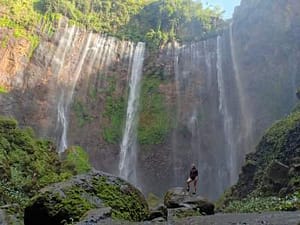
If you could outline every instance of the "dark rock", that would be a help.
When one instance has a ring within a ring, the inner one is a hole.
[[[210,202],[204,198],[200,196],[193,197],[189,196],[186,200],[185,198],[184,204],[186,204],[190,206],[194,209],[196,209],[202,214],[210,215],[214,214],[214,208],[215,208],[214,204]]]
[[[268,169],[267,174],[266,174],[269,179],[273,181],[272,182],[279,184],[283,184],[287,183],[288,179],[289,168],[288,166],[283,164],[278,161],[273,161],[270,165]]]
[[[168,209],[168,221],[173,221],[175,219],[179,219],[188,217],[201,216],[201,213],[195,209],[191,208],[184,207],[180,208],[176,208]]]
[[[165,204],[167,208],[176,208],[181,207],[180,204],[184,202],[184,201],[188,196],[184,188],[180,187],[175,187],[177,188],[173,188],[169,190],[168,190],[164,197],[164,204]]]
[[[156,218],[162,217],[166,219],[167,217],[167,209],[166,208],[164,209],[165,210],[155,209],[150,210],[149,216],[148,220],[154,220]]]
[[[97,171],[91,171],[90,173],[73,177],[71,180],[51,185],[43,189],[32,199],[31,203],[25,208],[24,221],[25,225],[41,225],[40,221],[43,221],[43,225],[60,225],[64,222],[79,222],[83,215],[89,212],[87,216],[95,215],[95,212],[101,212],[102,216],[99,214],[96,218],[96,220],[102,217],[106,217],[110,214],[107,207],[112,207],[112,217],[115,218],[124,220],[139,221],[146,219],[148,216],[148,206],[145,199],[139,190],[134,187],[130,184],[119,178],[112,175]],[[89,211],[93,209],[98,209],[95,211]]]
[[[165,219],[167,219],[167,209],[165,205],[162,204],[157,207],[153,209],[150,209],[149,220],[152,220],[156,218],[163,217]]]
[[[75,225],[92,225],[96,224],[102,220],[106,219],[110,217],[111,217],[112,212],[112,208],[110,207],[105,207],[107,208],[94,209],[87,212],[87,213],[81,221]]]
[[[164,200],[165,205],[169,208],[182,208],[191,209],[200,213],[201,214],[205,214],[210,215],[214,214],[214,204],[210,202],[204,198],[200,196],[192,196],[187,192],[186,192],[184,188],[171,188],[166,194]]]

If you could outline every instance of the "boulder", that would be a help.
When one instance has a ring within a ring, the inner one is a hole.
[[[191,208],[187,208],[181,207],[183,208],[174,208],[168,209],[168,221],[173,221],[177,219],[180,219],[188,217],[201,216],[201,214],[198,210]]]
[[[180,187],[176,187],[168,190],[164,197],[164,203],[167,208],[176,208],[181,207],[180,204],[184,202],[184,201],[188,196],[184,188]]]
[[[167,219],[167,210],[166,206],[161,204],[162,205],[157,206],[156,208],[150,209],[150,212],[148,220],[154,220],[155,218],[164,217],[162,218]]]
[[[269,179],[274,183],[277,184],[281,184],[283,185],[287,183],[288,181],[289,167],[280,162],[275,160],[270,164],[266,174]]]
[[[94,225],[100,222],[100,221],[111,217],[112,212],[112,208],[110,207],[105,207],[107,208],[94,209],[87,212],[85,216],[81,219],[79,223],[75,224],[78,225]]]
[[[165,195],[164,200],[164,204],[165,204],[167,208],[185,208],[195,210],[201,214],[211,215],[214,214],[214,204],[210,202],[206,199],[200,196],[197,196],[191,195],[187,192],[186,192],[184,188],[171,188]]]
[[[141,221],[147,218],[149,212],[147,203],[144,197],[140,191],[127,182],[115,176],[95,170],[87,174],[75,176],[70,180],[63,182],[54,184],[42,189],[31,201],[31,203],[25,208],[24,219],[25,225],[41,225],[41,221],[43,221],[43,225],[60,225],[64,223],[78,222],[84,214],[91,215],[95,215],[95,212],[101,212],[103,217],[107,217],[110,213],[107,207],[111,207],[111,218],[132,221]],[[97,219],[101,219],[101,216],[96,218]],[[89,211],[95,209],[97,211]]]

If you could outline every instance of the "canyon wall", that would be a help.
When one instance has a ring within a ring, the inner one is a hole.
[[[168,187],[185,185],[190,163],[195,162],[199,170],[199,193],[214,200],[230,185],[236,182],[245,154],[252,151],[266,128],[273,122],[289,112],[296,103],[295,93],[300,80],[300,3],[296,0],[241,1],[241,6],[237,7],[232,21],[218,36],[198,42],[190,43],[170,43],[154,51],[146,50],[142,78],[137,139],[137,156],[136,183],[145,193],[152,192],[161,195]],[[32,126],[40,136],[53,139],[61,152],[66,146],[80,145],[89,153],[92,164],[98,169],[118,174],[120,148],[126,116],[126,112],[133,58],[136,44],[97,34],[87,32],[62,21],[53,37],[43,39],[30,59],[28,55],[29,47],[25,40],[13,38],[7,29],[1,28],[1,41],[8,39],[7,45],[0,48],[1,59],[0,84],[9,91],[0,95],[1,113],[16,117],[22,126]]]

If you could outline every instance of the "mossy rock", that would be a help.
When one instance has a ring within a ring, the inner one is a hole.
[[[75,176],[75,177],[68,181],[55,184],[42,189],[31,201],[29,205],[25,210],[25,217],[24,219],[25,225],[40,225],[40,221],[44,221],[42,225],[59,225],[79,221],[82,216],[92,209],[97,209],[107,207],[112,207],[112,218],[133,221],[141,221],[147,218],[149,213],[148,206],[144,197],[141,192],[130,184],[119,178],[99,171],[94,170],[87,174]]]
[[[242,169],[238,182],[230,189],[230,193],[222,201],[223,206],[220,208],[226,208],[233,199],[237,201],[251,198],[255,199],[256,197],[263,198],[272,196],[275,197],[279,197],[289,195],[300,189],[299,174],[295,171],[298,164],[298,158],[300,158],[300,110],[294,110],[290,115],[278,121],[264,134],[256,148],[256,152],[248,154],[246,157],[246,162]]]

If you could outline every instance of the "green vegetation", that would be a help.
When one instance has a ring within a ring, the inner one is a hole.
[[[152,193],[149,193],[146,200],[147,200],[147,202],[150,208],[155,208],[159,206],[159,204],[163,204],[162,198],[161,200],[159,197]]]
[[[95,189],[96,187],[98,197],[103,200],[104,204],[112,208],[112,218],[133,221],[140,221],[145,219],[148,214],[147,203],[141,198],[141,194],[134,189],[128,186],[126,191],[125,186],[121,189],[121,185],[116,185],[107,180],[104,176],[103,178],[94,181]]]
[[[13,36],[18,39],[19,38],[25,39],[29,41],[31,45],[29,52],[29,57],[32,55],[35,49],[38,45],[40,41],[40,34],[45,34],[50,35],[53,33],[53,29],[52,24],[58,20],[51,14],[44,15],[35,10],[35,4],[38,2],[35,0],[17,0],[13,1],[5,0],[1,0],[0,5],[2,6],[3,14],[0,19],[0,28],[3,27],[13,30]],[[4,45],[2,41],[2,47]]]
[[[148,215],[148,205],[140,192],[132,186],[119,178],[94,171],[86,174],[77,176],[70,180],[53,185],[50,185],[32,199],[25,212],[25,219],[28,219],[28,222],[32,222],[37,216],[43,214],[49,225],[50,224],[73,224],[78,221],[86,213],[91,209],[103,208],[108,206],[112,208],[112,218],[133,221],[143,221]]]
[[[179,0],[175,1],[169,0],[160,0],[156,1],[152,1],[148,4],[136,15],[131,19],[127,25],[118,32],[124,37],[135,41],[142,40],[148,43],[149,48],[156,48],[170,40],[187,41],[196,41],[207,37],[210,35],[215,35],[218,29],[222,26],[221,17],[222,13],[219,8],[212,9],[203,7],[201,2],[197,2],[190,0]]]
[[[126,102],[127,98],[123,96],[119,96],[117,93],[116,80],[116,76],[113,76],[108,79],[108,83],[109,83],[108,87],[106,90],[106,94],[104,111],[103,115],[105,120],[103,131],[103,137],[104,139],[107,143],[116,144],[120,142],[122,137],[123,127],[125,121],[126,107]]]
[[[109,123],[104,126],[104,140],[108,143],[115,143],[113,144],[119,143],[122,137],[122,135],[123,129],[122,129],[124,122],[124,118],[126,110],[126,103],[124,97],[112,96],[108,96],[106,99],[105,109],[104,116],[109,119]]]
[[[71,171],[74,171],[74,175],[76,174],[80,174],[88,172],[91,170],[91,166],[89,162],[89,157],[87,153],[81,147],[77,146],[73,146],[69,148],[68,148],[65,153],[66,155],[65,159],[63,161],[63,167],[66,168]]]
[[[229,205],[222,211],[225,212],[229,213],[236,212],[244,213],[257,212],[278,211],[290,211],[299,210],[300,208],[300,192],[295,192],[295,193],[284,198],[274,197],[251,197],[240,200],[233,201],[229,203]]]
[[[257,147],[257,152],[247,155],[245,164],[242,169],[242,173],[240,174],[238,183],[231,188],[218,203],[219,208],[225,208],[225,211],[231,212],[235,211],[242,212],[266,211],[273,210],[291,210],[300,209],[299,191],[300,189],[300,174],[297,166],[299,165],[299,153],[298,144],[299,140],[300,114],[299,108],[296,108],[289,116],[277,122],[269,129],[265,133]]]
[[[85,126],[86,124],[91,122],[92,121],[92,117],[89,115],[88,111],[85,107],[83,103],[79,101],[74,101],[73,105],[72,106],[73,110],[75,113],[78,125],[81,127]]]
[[[0,23],[0,27],[7,27],[16,30],[17,34],[21,34],[20,37],[25,38],[31,42],[31,54],[37,45],[41,34],[48,35],[52,35],[57,25],[57,21],[63,16],[69,18],[69,23],[92,31],[106,33],[124,39],[148,42],[149,47],[156,47],[170,40],[189,41],[202,39],[210,35],[214,35],[223,23],[221,19],[222,13],[219,8],[204,8],[201,3],[190,0],[117,0],[113,1],[99,0],[18,0],[11,1],[7,0],[1,0],[0,3],[4,10],[4,15],[1,19]]]
[[[13,209],[15,213],[20,213],[33,195],[40,189],[51,183],[59,182],[70,177],[74,172],[68,169],[64,169],[55,150],[53,143],[35,138],[32,129],[19,129],[16,120],[8,118],[0,117],[0,205],[17,204]],[[76,164],[73,168],[77,168]]]
[[[8,91],[4,86],[0,86],[0,94],[4,94],[8,92]]]
[[[160,93],[159,86],[161,82],[160,78],[156,76],[146,76],[143,81],[141,95],[141,109],[139,125],[138,130],[138,140],[140,144],[158,144],[163,143],[171,127],[171,123],[170,118],[166,109],[165,100],[162,94]]]

